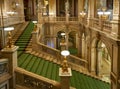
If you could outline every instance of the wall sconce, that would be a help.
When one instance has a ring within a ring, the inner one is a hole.
[[[14,30],[14,27],[7,27],[3,29],[6,31],[8,31],[8,39],[7,44],[7,48],[12,48],[13,46],[12,42],[12,38],[11,31]]]
[[[86,14],[83,10],[81,13],[80,11],[80,15],[83,19],[84,18]]]
[[[62,66],[62,71],[64,72],[68,72],[68,67],[67,58],[66,57],[71,54],[70,53],[68,50],[63,50],[61,53],[62,56],[64,56],[64,58]]]
[[[48,16],[54,16],[54,13],[52,12],[48,14],[50,15]]]
[[[12,16],[16,13],[13,11],[8,11],[10,12],[6,12],[8,16],[9,15]]]
[[[65,32],[61,33],[61,37],[63,37],[61,39],[60,46],[65,46],[66,45],[65,38],[65,33],[63,33]]]
[[[34,24],[34,31],[37,31],[37,21],[32,21]]]
[[[102,8],[102,11],[100,11],[97,13],[100,19],[105,20],[109,19],[108,18],[111,13],[111,12],[106,11],[106,8]]]
[[[65,33],[61,33],[61,36],[65,36]]]

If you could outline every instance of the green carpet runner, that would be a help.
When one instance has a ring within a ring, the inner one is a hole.
[[[26,70],[39,75],[43,76],[52,80],[54,80],[60,82],[59,71],[60,65],[54,63],[46,60],[42,58],[35,56],[31,54],[27,53],[24,52],[25,48],[27,45],[31,37],[31,33],[33,29],[34,25],[31,21],[28,26],[26,28],[23,33],[16,42],[15,46],[16,45],[19,46],[18,53],[19,57],[18,55],[18,66]],[[97,79],[93,78],[82,73],[78,72],[74,70],[72,70],[72,76],[70,80],[70,82],[71,86],[76,88],[77,89],[110,89],[110,84],[107,83]]]

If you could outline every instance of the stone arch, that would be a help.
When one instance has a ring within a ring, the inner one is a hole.
[[[109,82],[110,78],[111,64],[111,58],[107,48],[106,44],[100,40],[97,45],[97,60],[96,58],[97,62],[96,61],[97,65],[97,72],[99,73],[96,73],[104,79],[105,77],[107,81],[108,80]]]
[[[94,72],[96,75],[101,76],[103,77],[104,79],[106,76],[109,82],[110,72],[111,67],[111,63],[110,59],[111,61],[110,55],[107,49],[107,46],[103,41],[96,38],[95,37],[92,41],[91,48],[91,63],[90,61],[91,65],[91,72]],[[108,70],[105,70],[106,69]],[[103,76],[104,74],[104,77]]]

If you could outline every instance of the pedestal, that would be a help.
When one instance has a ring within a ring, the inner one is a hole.
[[[9,62],[8,65],[9,69],[9,73],[12,77],[9,81],[9,83],[10,89],[14,89],[15,87],[15,78],[14,71],[17,66],[17,52],[18,46],[14,46],[11,48],[5,48],[1,50],[2,56],[2,57],[7,58]]]
[[[32,34],[32,50],[34,51],[38,50],[37,44],[38,38],[38,31],[33,31]]]
[[[63,72],[61,67],[59,70],[59,75],[61,78],[61,89],[70,89],[70,78],[72,75],[71,68],[68,68],[68,72]]]

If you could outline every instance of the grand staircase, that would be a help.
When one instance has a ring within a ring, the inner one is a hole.
[[[27,52],[26,48],[31,40],[31,33],[33,30],[34,25],[31,21],[26,27],[24,31],[23,31],[15,42],[15,45],[19,46],[18,53],[18,66],[23,69],[36,74],[40,76],[42,76],[55,81],[60,82],[59,72],[59,68],[62,66],[60,64],[53,61],[51,60],[53,60],[52,56],[48,55],[44,53],[43,54],[41,53],[35,53],[31,51],[32,52]],[[110,84],[101,80],[98,79],[90,76],[86,74],[79,72],[75,70],[72,70],[72,77],[70,79],[70,84],[71,86],[76,88],[77,89],[110,89]]]

